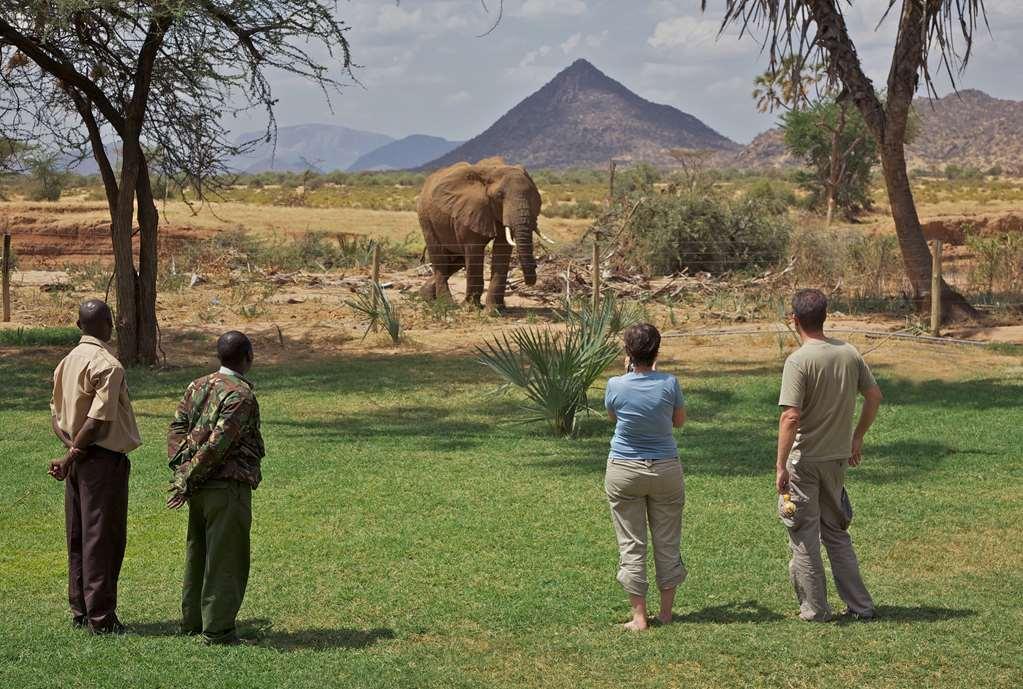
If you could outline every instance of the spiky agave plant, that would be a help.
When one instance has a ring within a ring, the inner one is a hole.
[[[375,282],[368,289],[360,291],[356,294],[355,300],[346,300],[345,304],[357,312],[369,318],[369,322],[363,336],[363,340],[376,325],[383,325],[395,346],[401,343],[401,324],[399,314],[396,308],[389,300],[380,284]]]
[[[620,350],[610,327],[612,312],[600,308],[591,318],[572,319],[565,333],[555,332],[550,328],[518,330],[487,342],[477,349],[480,362],[493,370],[506,381],[505,388],[513,385],[522,389],[529,400],[525,408],[534,415],[525,420],[546,421],[556,435],[563,437],[573,433],[579,412],[588,409],[587,392],[594,381],[618,358]]]

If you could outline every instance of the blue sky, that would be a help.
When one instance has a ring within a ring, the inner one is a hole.
[[[459,140],[474,136],[580,56],[645,98],[689,112],[727,136],[744,143],[773,124],[774,117],[756,113],[750,96],[752,79],[767,66],[755,36],[739,39],[733,30],[717,36],[723,1],[710,0],[707,13],[700,13],[698,0],[662,1],[618,0],[505,0],[504,18],[489,36],[478,38],[493,22],[498,0],[488,0],[489,15],[476,0],[340,0],[337,13],[351,28],[349,34],[359,81],[333,100],[333,114],[318,90],[290,78],[275,76],[281,126],[321,121],[398,136],[421,132]],[[991,28],[976,38],[973,59],[959,86],[982,89],[997,97],[1023,100],[1023,5],[1019,0],[986,0]],[[879,86],[887,73],[895,25],[891,17],[875,32],[888,0],[854,0],[845,13],[867,71]],[[246,119],[237,124],[238,131],[262,126],[258,119]],[[938,86],[942,94],[950,89],[945,81]]]

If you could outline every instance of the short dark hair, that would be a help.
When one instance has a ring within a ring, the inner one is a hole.
[[[651,366],[658,356],[661,336],[657,328],[650,323],[641,323],[629,327],[624,332],[623,336],[625,349],[632,363],[644,366]]]
[[[821,291],[816,289],[801,289],[796,292],[792,301],[792,307],[793,313],[804,330],[817,331],[822,329],[827,316],[827,299]]]
[[[244,362],[248,358],[252,356],[253,350],[252,343],[246,335],[238,331],[230,331],[225,333],[218,339],[217,348],[217,355],[222,365],[230,367],[236,366]]]

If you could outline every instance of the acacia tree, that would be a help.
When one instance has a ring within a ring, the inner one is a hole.
[[[116,277],[116,320],[119,357],[126,363],[156,363],[157,355],[156,282],[159,220],[150,173],[152,151],[159,151],[162,171],[201,200],[226,170],[226,161],[258,143],[275,137],[274,110],[276,99],[267,75],[277,69],[319,84],[327,98],[350,73],[350,56],[345,24],[336,17],[336,2],[323,0],[6,0],[0,6],[0,132],[14,140],[46,139],[74,158],[94,157],[103,182],[111,220],[111,235]],[[253,108],[265,110],[268,125],[265,138],[242,142],[232,141],[224,119]],[[120,169],[111,162],[110,145],[120,150]],[[138,256],[133,248],[133,235],[138,234]]]
[[[766,46],[772,66],[791,58],[801,64],[822,62],[827,72],[843,84],[842,99],[847,98],[856,106],[878,144],[885,184],[905,269],[920,307],[930,301],[931,261],[910,186],[904,148],[909,128],[913,101],[921,76],[932,95],[932,58],[952,79],[964,69],[970,59],[973,35],[984,16],[984,0],[889,0],[883,20],[897,11],[898,28],[885,90],[886,99],[883,103],[872,81],[866,76],[843,16],[840,0],[726,0],[722,28],[733,23],[745,33],[752,27],[767,30]],[[943,281],[941,291],[944,315],[951,318],[974,318],[977,311]],[[701,0],[701,8],[706,11],[707,0]]]

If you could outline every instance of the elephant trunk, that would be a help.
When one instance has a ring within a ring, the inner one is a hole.
[[[523,272],[525,284],[531,286],[536,283],[536,260],[534,254],[533,236],[536,228],[536,221],[527,208],[515,209],[510,217],[506,218],[506,227],[510,228],[518,254],[519,262]]]

